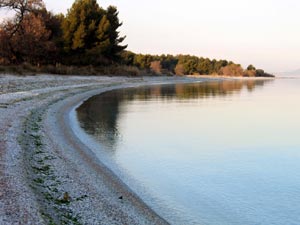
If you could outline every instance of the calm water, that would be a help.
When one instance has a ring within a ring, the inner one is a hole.
[[[232,81],[171,85],[136,88],[108,92],[90,99],[77,109],[77,117],[97,156],[103,160],[148,204],[172,224],[229,225],[300,225],[300,79],[280,79],[272,81]]]

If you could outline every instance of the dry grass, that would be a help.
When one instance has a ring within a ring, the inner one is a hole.
[[[109,75],[128,76],[132,76],[151,75],[144,71],[137,68],[138,67],[120,65],[102,66],[97,67],[93,66],[67,66],[59,64],[57,65],[53,65],[33,66],[27,63],[20,65],[14,65],[0,66],[0,74],[26,75],[46,74],[69,75]]]

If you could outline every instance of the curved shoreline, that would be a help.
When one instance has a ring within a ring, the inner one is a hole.
[[[80,140],[71,128],[72,124],[69,117],[71,111],[82,102],[94,95],[115,89],[148,85],[186,83],[225,80],[221,78],[152,77],[132,78],[116,77],[48,76],[32,76],[26,77],[0,76],[0,137],[0,224],[59,224],[63,222],[69,224],[169,224],[148,206],[115,174],[106,166],[102,159],[98,159],[91,150],[84,144]]]
[[[59,224],[63,222],[69,224],[168,224],[165,220],[160,217],[151,209],[99,160],[93,155],[92,151],[82,144],[70,128],[69,113],[80,102],[96,94],[114,89],[145,85],[201,82],[212,79],[200,79],[165,77],[128,78],[120,77],[36,76],[21,77],[11,76],[0,76],[0,129],[1,133],[0,142],[0,224]]]
[[[169,224],[166,220],[159,215],[151,208],[126,184],[121,180],[119,176],[112,171],[103,161],[103,159],[99,159],[88,145],[86,145],[85,140],[81,140],[79,136],[75,134],[76,130],[72,126],[72,122],[70,116],[73,111],[85,101],[91,97],[97,95],[102,94],[108,91],[141,86],[147,86],[161,84],[169,84],[191,82],[191,80],[181,79],[181,80],[158,82],[156,80],[145,82],[139,82],[135,84],[123,84],[107,88],[97,89],[78,94],[60,102],[53,109],[58,111],[50,110],[50,114],[56,114],[55,118],[50,120],[49,124],[56,120],[59,124],[54,127],[56,135],[55,139],[62,138],[61,143],[63,142],[72,148],[76,149],[77,159],[81,158],[80,164],[84,165],[79,171],[88,170],[88,173],[96,172],[97,176],[101,176],[105,182],[105,184],[110,186],[115,195],[115,199],[121,196],[123,200],[128,200],[131,207],[138,211],[139,220],[138,224]],[[205,79],[198,80],[193,80],[195,82],[199,82],[208,81]],[[135,214],[127,208],[126,214]],[[69,157],[74,157],[69,154]],[[110,194],[106,194],[107,197]]]
[[[116,201],[121,202],[119,199],[122,195],[122,205],[126,199],[126,204],[128,204],[124,213],[128,213],[131,217],[140,217],[137,224],[169,224],[149,207],[116,175],[100,160],[93,153],[78,137],[70,127],[71,127],[69,115],[72,110],[78,105],[78,102],[82,102],[87,99],[95,95],[103,93],[107,91],[113,90],[126,87],[128,85],[122,85],[120,86],[116,86],[112,88],[105,88],[101,90],[98,89],[80,94],[58,103],[50,112],[50,114],[56,111],[54,117],[48,121],[53,121],[53,119],[57,121],[59,125],[54,127],[55,131],[52,137],[57,140],[59,138],[64,139],[64,145],[68,145],[69,148],[76,149],[76,156],[64,152],[69,155],[64,157],[69,160],[77,160],[81,167],[80,171],[85,171],[88,175],[92,174],[106,184],[104,185],[109,187],[111,193],[106,192],[105,197],[112,201]],[[113,211],[118,211],[123,209],[113,209]],[[133,208],[132,212],[128,207]],[[127,221],[133,223],[133,221]],[[64,148],[66,151],[66,146]]]

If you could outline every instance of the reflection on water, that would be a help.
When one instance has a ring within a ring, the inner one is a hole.
[[[280,79],[272,81],[231,81],[144,87],[113,91],[91,98],[78,108],[77,115],[82,128],[99,143],[94,153],[99,157],[108,154],[118,169],[111,168],[149,205],[172,224],[223,225],[296,225],[300,224],[300,116],[300,79]]]
[[[149,87],[122,89],[120,90],[107,92],[93,97],[84,103],[81,107],[77,109],[77,116],[82,128],[88,133],[94,135],[103,144],[112,149],[116,141],[116,139],[119,135],[117,124],[120,109],[126,102],[135,101],[152,101],[159,100],[170,101],[177,100],[177,101],[212,97],[224,97],[240,93],[243,90],[252,91],[256,88],[261,87],[267,82],[272,82],[272,80],[244,80],[246,81],[237,80],[235,81],[211,82],[205,83],[185,84],[165,85],[158,85]]]

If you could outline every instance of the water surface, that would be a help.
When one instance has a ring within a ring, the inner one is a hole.
[[[77,117],[81,127],[93,142],[95,154],[102,159],[107,159],[107,165],[114,171],[149,205],[172,224],[227,225],[268,225],[300,224],[300,79],[279,79],[267,81],[229,81],[192,84],[180,84],[133,88],[108,92],[91,98],[77,109]]]

